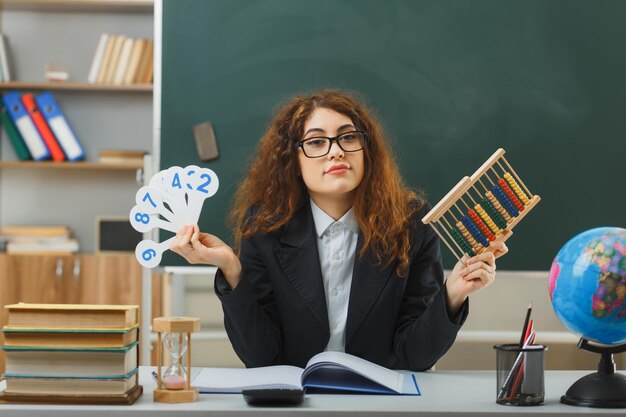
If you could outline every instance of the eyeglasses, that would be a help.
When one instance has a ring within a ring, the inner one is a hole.
[[[333,142],[337,142],[338,146],[345,152],[356,152],[361,150],[365,147],[367,136],[367,132],[363,131],[354,131],[344,133],[335,137],[313,137],[302,140],[294,144],[295,149],[301,148],[307,158],[318,158],[327,155],[330,151]]]

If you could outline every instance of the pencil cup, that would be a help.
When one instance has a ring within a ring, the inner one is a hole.
[[[541,405],[544,401],[544,352],[548,348],[542,345],[531,345],[521,348],[516,344],[502,344],[494,346],[497,353],[496,363],[497,377],[497,403],[505,405],[526,406]]]

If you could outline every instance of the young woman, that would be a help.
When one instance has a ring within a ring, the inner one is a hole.
[[[508,251],[504,243],[494,243],[490,251],[468,259],[465,266],[458,262],[444,283],[438,236],[420,221],[430,208],[421,197],[407,188],[399,174],[382,128],[365,106],[347,93],[329,90],[295,98],[278,111],[261,140],[256,157],[236,194],[233,216],[238,254],[216,236],[200,232],[197,225],[189,225],[181,230],[171,248],[189,262],[216,265],[215,291],[222,303],[226,330],[236,352],[247,367],[287,364],[303,367],[311,356],[325,350],[344,351],[389,368],[427,370],[449,349],[468,313],[468,295],[491,284],[495,277],[495,259]]]

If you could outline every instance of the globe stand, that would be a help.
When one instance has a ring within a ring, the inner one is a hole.
[[[614,354],[626,351],[626,344],[611,346],[603,346],[591,345],[586,339],[581,338],[578,344],[579,348],[602,355],[598,365],[598,372],[587,375],[581,378],[573,384],[561,398],[561,402],[569,405],[600,408],[626,408],[626,376],[616,373],[616,368],[613,356]]]

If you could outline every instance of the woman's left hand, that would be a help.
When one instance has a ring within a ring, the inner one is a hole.
[[[471,293],[488,286],[492,284],[495,280],[496,268],[495,260],[508,252],[508,249],[503,241],[495,241],[490,243],[489,249],[481,254],[468,258],[464,256],[465,266],[461,261],[457,263],[448,277],[445,284],[447,294],[448,308],[453,316],[458,311],[465,300]]]

